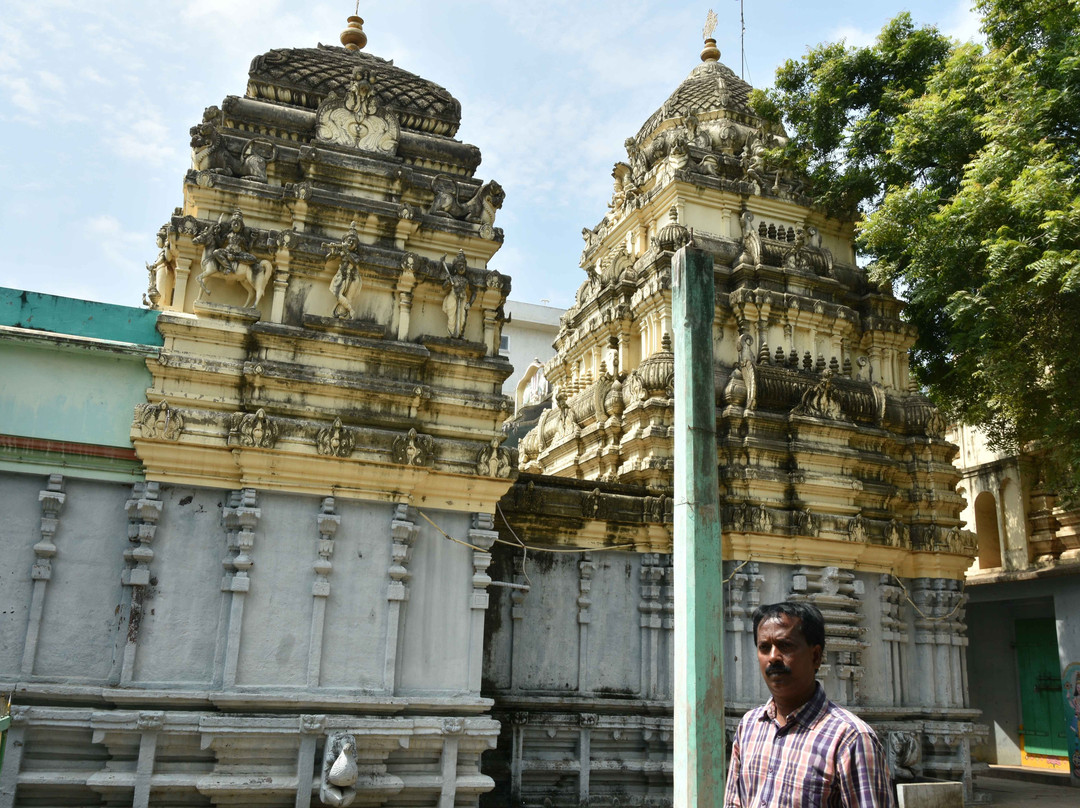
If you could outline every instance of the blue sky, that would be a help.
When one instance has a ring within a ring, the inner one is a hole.
[[[354,2],[289,3],[272,0],[205,0],[99,3],[41,0],[9,5],[0,19],[0,183],[0,285],[137,306],[147,282],[144,264],[155,256],[154,233],[182,200],[182,176],[190,164],[188,129],[200,120],[203,108],[244,92],[250,58],[273,48],[335,43]],[[367,50],[446,87],[463,103],[461,138],[480,147],[484,158],[477,176],[499,180],[508,196],[497,221],[507,238],[490,265],[513,277],[512,299],[567,307],[584,275],[578,264],[582,228],[599,222],[611,194],[611,164],[626,157],[622,145],[697,64],[708,2],[587,2],[497,0],[362,2],[360,9],[369,38]],[[747,80],[759,87],[771,85],[776,66],[822,41],[870,42],[885,22],[903,10],[961,40],[979,36],[969,0],[928,2],[745,0]],[[739,73],[739,0],[712,0],[722,61]]]

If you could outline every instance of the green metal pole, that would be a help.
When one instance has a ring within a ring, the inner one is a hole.
[[[725,769],[724,701],[722,671],[722,573],[715,423],[716,414],[712,346],[712,327],[715,306],[712,256],[687,245],[675,254],[672,264],[672,298],[675,364],[675,471],[674,540],[675,594],[674,708],[675,712],[674,776],[676,808],[715,808],[722,804]]]

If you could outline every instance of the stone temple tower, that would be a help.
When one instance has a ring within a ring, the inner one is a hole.
[[[494,219],[504,198],[499,184],[474,177],[481,152],[456,139],[461,105],[447,90],[359,49],[366,37],[355,17],[339,46],[273,50],[253,59],[245,93],[208,108],[191,132],[192,167],[183,179],[183,204],[161,229],[146,299],[156,310],[156,345],[103,348],[142,352],[152,379],[129,405],[132,473],[84,480],[61,468],[46,481],[5,477],[5,517],[18,533],[19,573],[4,572],[4,614],[29,614],[17,654],[0,655],[0,691],[16,693],[0,806],[43,805],[472,806],[495,782],[479,770],[481,753],[494,746],[499,730],[479,689],[495,507],[514,477],[514,455],[500,445],[510,403],[500,390],[512,368],[498,351],[509,279],[487,265],[503,241]]]
[[[565,806],[589,792],[592,806],[632,798],[659,805],[670,782],[670,724],[655,719],[671,706],[671,494],[673,463],[672,255],[689,241],[712,254],[715,267],[714,365],[696,370],[714,378],[727,607],[715,630],[724,630],[728,722],[768,697],[757,670],[749,615],[757,604],[789,599],[812,601],[827,615],[828,633],[821,679],[831,699],[849,705],[878,727],[893,754],[897,774],[971,779],[969,740],[982,731],[967,704],[962,579],[974,549],[957,516],[962,506],[942,417],[911,382],[906,355],[915,337],[891,291],[874,285],[855,261],[852,222],[826,217],[800,177],[771,162],[770,150],[784,142],[749,106],[752,88],[721,63],[714,40],[708,39],[699,64],[626,144],[627,159],[613,166],[614,190],[608,212],[597,226],[583,230],[585,279],[564,318],[546,372],[554,402],[519,443],[521,477],[502,504],[509,526],[526,541],[608,550],[550,562],[543,577],[533,572],[529,592],[492,601],[499,620],[493,646],[509,649],[510,666],[489,654],[491,693],[506,719],[501,746],[517,804],[542,805],[544,793],[563,788]],[[575,783],[556,777],[544,761],[582,747]],[[557,663],[558,647],[576,649],[580,669]]]

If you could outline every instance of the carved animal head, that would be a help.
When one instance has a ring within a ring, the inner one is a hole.
[[[487,201],[496,209],[500,209],[505,201],[505,191],[498,182],[492,180],[487,185]]]

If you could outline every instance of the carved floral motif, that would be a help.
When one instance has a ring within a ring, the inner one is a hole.
[[[321,455],[341,457],[349,457],[355,448],[355,438],[351,430],[343,426],[340,419],[336,418],[331,426],[321,429],[316,435],[316,451]]]
[[[413,466],[428,466],[434,461],[434,442],[431,436],[418,433],[414,427],[408,433],[397,438],[394,442],[392,448],[392,457],[395,463]]]
[[[244,447],[269,449],[273,448],[279,435],[279,429],[272,418],[267,415],[264,409],[260,408],[254,413],[238,413],[233,416],[234,424],[230,436],[237,444]]]
[[[510,450],[499,447],[499,438],[492,438],[490,444],[481,449],[477,456],[476,471],[478,475],[502,478],[506,478],[510,476],[512,470]]]
[[[316,139],[385,155],[395,155],[400,134],[400,125],[396,116],[379,103],[375,89],[375,78],[367,71],[357,69],[343,99],[332,92],[320,105],[316,114]]]
[[[135,418],[143,438],[147,438],[172,441],[178,440],[184,428],[184,418],[180,412],[172,408],[165,399],[156,404],[141,404],[136,406],[135,413]]]

